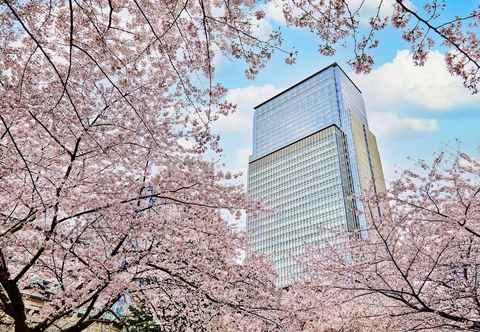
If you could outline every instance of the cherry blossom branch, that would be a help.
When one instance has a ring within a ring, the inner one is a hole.
[[[18,155],[21,159],[27,171],[33,187],[33,191],[37,193],[41,201],[43,206],[45,207],[42,196],[36,185],[36,182],[33,177],[33,174],[23,154],[20,150],[12,134],[11,133],[10,128],[5,121],[4,117],[0,114],[0,120],[4,126],[5,130],[8,135],[18,154]]]
[[[419,16],[420,15],[406,6],[403,0],[395,0],[398,5],[406,12],[410,14],[415,17],[418,21],[422,23],[439,36],[451,45],[464,56],[472,63],[474,64],[477,69],[480,69],[480,64],[466,51],[457,43],[443,33],[439,28],[434,26],[428,21]]]
[[[56,74],[64,90],[75,113],[80,124],[83,126],[83,123],[80,116],[67,88],[67,84],[66,84],[57,68],[51,59],[52,58],[48,55],[43,47],[33,34],[32,34],[23,21],[14,8],[10,4],[9,0],[4,0],[4,2],[10,10],[25,31],[34,42],[40,50]]]

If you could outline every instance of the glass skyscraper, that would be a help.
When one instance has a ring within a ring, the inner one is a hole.
[[[336,231],[362,230],[360,236],[366,236],[366,218],[353,212],[356,208],[361,209],[360,201],[351,198],[372,187],[377,191],[385,191],[384,177],[375,137],[369,130],[362,93],[340,67],[334,63],[259,105],[254,109],[253,150],[249,160],[248,191],[251,199],[266,202],[268,211],[252,214],[247,217],[247,231],[249,250],[268,256],[276,266],[278,277],[277,284],[281,287],[288,285],[302,274],[302,267],[298,260],[310,246],[323,247]]]

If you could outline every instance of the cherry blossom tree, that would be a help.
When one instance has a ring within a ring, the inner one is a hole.
[[[362,326],[365,331],[376,330],[383,324],[386,329],[411,331],[430,330],[457,330],[480,331],[480,263],[479,259],[480,241],[480,162],[463,153],[459,153],[452,157],[438,156],[431,165],[421,161],[419,172],[405,171],[398,180],[393,183],[388,193],[381,197],[371,196],[364,201],[369,219],[368,240],[358,240],[348,234],[349,245],[340,247],[332,245],[330,250],[325,251],[313,259],[312,272],[305,285],[297,290],[301,298],[316,298],[312,308],[328,308],[328,303],[337,303],[336,311],[328,322],[335,328]],[[312,296],[311,292],[315,292],[317,297]],[[322,321],[317,318],[313,322]]]
[[[260,41],[251,33],[258,16],[251,2],[185,1],[7,1],[0,4],[0,310],[14,326],[15,331],[82,330],[107,314],[115,315],[114,307],[122,299],[140,297],[161,322],[163,330],[210,330],[217,326],[235,327],[248,321],[277,326],[267,313],[277,304],[271,269],[259,259],[252,258],[251,263],[240,265],[240,258],[244,245],[243,235],[224,219],[226,214],[238,215],[246,206],[242,187],[238,185],[237,176],[223,170],[216,160],[221,150],[218,137],[211,132],[211,122],[233,111],[235,107],[224,100],[225,90],[214,78],[214,56],[219,53],[245,60],[247,76],[253,77],[278,45],[278,36],[274,33],[268,41]],[[41,298],[40,308],[30,306],[31,300]]]

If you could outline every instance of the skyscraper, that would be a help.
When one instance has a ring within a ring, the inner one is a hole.
[[[372,186],[377,191],[385,191],[384,177],[375,137],[369,130],[362,93],[340,67],[334,63],[255,107],[253,133],[253,150],[249,160],[248,181],[248,191],[251,199],[264,201],[270,210],[247,217],[247,234],[250,251],[269,256],[277,268],[278,277],[277,284],[281,287],[288,285],[302,274],[302,266],[297,262],[307,247],[325,245],[336,231],[366,230],[366,219],[353,213],[355,208],[361,208],[359,200],[351,198]],[[366,231],[361,231],[361,236],[367,236]]]

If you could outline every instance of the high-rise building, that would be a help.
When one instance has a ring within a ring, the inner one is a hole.
[[[322,247],[339,231],[359,231],[360,236],[366,236],[366,218],[353,212],[361,207],[359,199],[351,199],[372,186],[375,191],[385,191],[385,186],[382,168],[375,137],[369,130],[363,97],[358,88],[338,65],[334,63],[255,107],[253,133],[253,150],[249,160],[248,191],[251,198],[265,202],[269,210],[247,216],[247,234],[250,251],[268,256],[276,267],[278,275],[277,285],[281,287],[288,285],[303,273],[299,259],[308,247]]]

